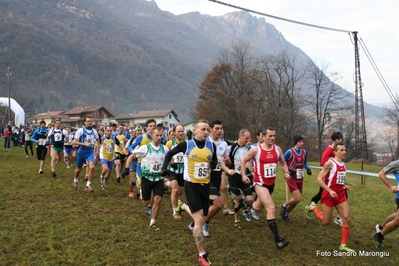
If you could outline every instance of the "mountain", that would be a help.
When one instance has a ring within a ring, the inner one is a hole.
[[[36,103],[36,110],[27,110],[27,112],[67,109],[83,105],[102,105],[115,114],[144,110],[173,108],[186,123],[190,118],[190,110],[196,102],[199,91],[198,87],[216,59],[221,50],[229,47],[232,42],[239,40],[249,41],[253,52],[260,56],[277,53],[283,50],[295,55],[305,63],[311,59],[298,48],[286,41],[282,34],[272,25],[266,22],[264,18],[258,18],[244,12],[234,12],[221,16],[213,17],[195,12],[177,16],[159,9],[154,1],[135,0],[4,0],[0,2],[0,70],[10,67],[12,72],[11,87],[12,94],[23,93]],[[7,96],[7,80],[3,78],[0,82],[0,96]],[[366,113],[372,108],[371,114],[380,113],[381,108],[365,105]],[[348,97],[354,96],[348,92]]]

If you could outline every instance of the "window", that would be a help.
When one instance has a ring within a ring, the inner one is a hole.
[[[173,118],[172,117],[170,113],[169,115],[169,119]]]

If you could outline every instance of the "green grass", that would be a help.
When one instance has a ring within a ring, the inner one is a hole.
[[[36,159],[25,159],[23,148],[2,149],[4,143],[0,142],[0,265],[196,265],[197,253],[191,233],[186,228],[191,219],[184,212],[182,220],[176,221],[172,218],[172,214],[169,195],[165,195],[161,211],[157,220],[160,232],[151,231],[148,227],[150,218],[145,212],[145,208],[138,199],[128,199],[128,180],[124,179],[118,185],[114,172],[106,191],[101,191],[98,181],[99,168],[96,169],[93,185],[94,193],[84,191],[83,172],[77,192],[72,189],[73,169],[66,169],[64,162],[57,165],[57,177],[53,179],[50,172],[50,161],[48,155],[43,175],[37,174],[39,164]],[[204,243],[214,265],[398,265],[399,259],[396,254],[399,237],[397,231],[387,235],[383,246],[390,256],[382,258],[376,257],[328,257],[316,256],[317,250],[332,252],[340,245],[341,229],[335,225],[324,227],[317,219],[307,220],[304,214],[304,207],[318,190],[316,180],[317,170],[313,170],[313,175],[305,178],[303,200],[291,214],[292,224],[285,223],[277,216],[280,235],[290,240],[290,245],[283,250],[277,251],[265,218],[265,211],[261,212],[261,221],[248,223],[241,217],[243,229],[239,231],[235,230],[233,216],[224,216],[221,212],[211,221],[210,236]],[[377,178],[368,177],[365,185],[360,185],[360,176],[348,175],[348,182],[352,184],[353,190],[349,197],[352,217],[352,227],[348,245],[358,251],[376,251],[371,235],[374,231],[374,226],[395,210],[393,195]],[[279,175],[273,197],[277,206],[285,200],[285,185]],[[367,165],[377,173],[382,167]],[[359,169],[355,163],[346,165],[350,169]]]

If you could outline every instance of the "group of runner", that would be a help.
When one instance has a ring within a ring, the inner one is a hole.
[[[291,222],[289,215],[302,199],[302,192],[304,172],[311,176],[312,172],[307,163],[307,152],[304,148],[304,138],[299,135],[293,136],[294,146],[283,153],[280,147],[275,144],[276,132],[271,126],[257,132],[258,142],[252,145],[250,132],[247,128],[239,130],[237,140],[232,144],[222,138],[224,134],[222,121],[216,119],[210,123],[205,120],[199,120],[195,125],[193,139],[185,139],[183,126],[177,124],[169,135],[170,139],[165,143],[163,126],[152,119],[146,121],[146,132],[126,132],[123,126],[110,125],[100,129],[100,134],[92,127],[92,117],[86,117],[82,128],[77,129],[75,134],[61,128],[61,121],[55,121],[53,129],[47,130],[44,120],[40,123],[40,127],[32,133],[31,141],[37,143],[37,156],[40,161],[39,174],[43,173],[43,165],[47,150],[47,143],[51,143],[51,164],[52,176],[56,178],[55,165],[62,160],[63,147],[78,147],[76,157],[76,168],[74,173],[73,188],[78,189],[79,176],[83,166],[86,165],[86,190],[93,193],[92,180],[97,157],[101,165],[100,184],[104,191],[112,170],[115,169],[117,183],[126,175],[130,176],[128,197],[135,197],[135,187],[150,216],[149,228],[159,232],[156,222],[167,182],[172,188],[171,198],[172,214],[174,219],[181,219],[181,212],[185,211],[194,220],[187,226],[192,232],[199,255],[198,260],[201,265],[210,265],[210,261],[204,247],[204,237],[209,236],[210,220],[223,208],[225,213],[234,214],[234,227],[242,229],[238,213],[242,208],[242,215],[246,221],[259,220],[259,211],[266,209],[266,220],[278,250],[289,246],[289,241],[279,235],[276,217],[276,208],[272,198],[278,169],[283,171],[287,189],[286,201],[280,205],[280,215],[284,222]],[[333,208],[337,209],[339,215],[333,221],[341,226],[342,233],[340,251],[353,252],[347,245],[350,228],[350,215],[346,192],[352,189],[346,185],[346,170],[344,162],[346,151],[341,132],[335,132],[330,136],[333,142],[324,152],[320,164],[323,168],[316,179],[321,189],[306,208],[310,219],[313,212],[325,225],[331,224]],[[377,247],[381,248],[384,235],[397,228],[398,214],[388,216],[386,221],[376,227],[377,232],[374,236]],[[399,162],[381,172],[380,176],[386,172],[399,170]],[[233,198],[232,210],[228,211],[228,190]],[[399,192],[398,186],[392,186],[382,178],[385,184],[394,192]],[[179,199],[184,189],[187,202]],[[323,212],[315,205],[321,199]],[[292,194],[292,198],[288,200],[288,190]],[[135,131],[142,131],[140,126]],[[122,172],[122,164],[126,168]]]

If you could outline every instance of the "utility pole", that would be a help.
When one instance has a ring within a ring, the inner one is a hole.
[[[10,123],[11,119],[11,104],[10,97],[11,99],[10,94],[10,80],[12,73],[11,74],[10,69],[11,68],[7,67],[7,71],[6,75],[8,78],[8,120]]]

